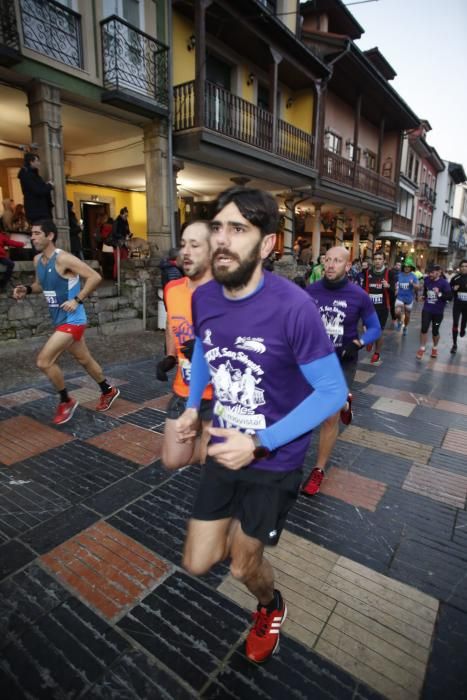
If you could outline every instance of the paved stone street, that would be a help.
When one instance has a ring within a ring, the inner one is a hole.
[[[373,367],[365,350],[361,351],[352,424],[342,431],[321,493],[312,499],[298,498],[278,547],[267,551],[289,609],[278,654],[263,666],[249,664],[242,653],[253,603],[246,590],[230,577],[227,564],[219,564],[208,576],[195,580],[179,567],[186,522],[200,471],[195,465],[170,475],[161,467],[159,459],[169,386],[155,380],[154,355],[163,351],[161,332],[89,342],[122,396],[106,414],[95,413],[97,388],[76,366],[66,362],[68,387],[81,404],[72,421],[58,428],[51,424],[57,396],[35,367],[33,348],[0,353],[2,372],[0,404],[0,683],[3,699],[30,698],[296,698],[460,700],[467,698],[467,338],[461,339],[457,356],[450,356],[450,311],[443,323],[439,359],[417,362],[419,308],[406,337],[388,330],[380,367]],[[306,472],[314,466],[316,435],[307,458]]]

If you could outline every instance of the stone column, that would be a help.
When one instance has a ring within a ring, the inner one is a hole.
[[[293,251],[294,233],[295,227],[294,223],[295,205],[297,198],[286,198],[284,202],[286,209],[284,216],[285,221],[284,230],[284,238],[283,255],[281,259],[285,262],[289,263],[293,262]]]
[[[352,253],[352,260],[360,257],[360,241],[359,222],[359,218],[354,215],[352,223],[353,229]]]
[[[335,244],[337,246],[344,246],[345,219],[345,214],[344,210],[340,210],[337,212],[336,221]]]
[[[40,173],[45,181],[53,180],[54,184],[53,197],[54,204],[53,217],[58,230],[57,247],[70,251],[69,226],[66,199],[64,164],[64,156],[62,136],[61,105],[60,89],[40,80],[33,80],[27,89],[32,142],[37,143],[41,165]]]
[[[145,166],[147,221],[148,242],[153,253],[161,254],[169,250],[171,246],[169,201],[168,184],[168,179],[171,175],[168,171],[168,132],[166,120],[155,120],[144,127],[144,142],[143,146]]]
[[[316,262],[319,258],[320,251],[321,245],[321,211],[322,203],[317,203],[313,205],[315,209],[315,214],[313,224],[312,249],[312,254],[313,262]]]

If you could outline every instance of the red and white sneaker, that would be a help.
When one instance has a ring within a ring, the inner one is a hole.
[[[69,402],[60,402],[57,407],[56,413],[52,421],[56,425],[64,424],[70,420],[79,404],[77,400],[70,398]]]
[[[118,397],[120,394],[120,390],[116,387],[112,387],[109,392],[101,395],[98,403],[95,410],[101,412],[109,410],[113,403]]]
[[[416,359],[418,360],[422,360],[425,352],[425,348],[424,347],[420,347],[416,354]]]
[[[437,348],[433,347],[431,351],[431,358],[435,358],[435,360],[438,356],[438,352]]]
[[[301,489],[301,494],[308,496],[312,496],[318,493],[320,488],[321,483],[324,477],[324,471],[318,468],[314,468],[311,473],[307,481],[303,485]]]
[[[263,663],[279,649],[279,638],[280,628],[286,619],[287,613],[287,607],[279,591],[275,589],[274,594],[275,606],[274,610],[270,611],[265,607],[258,605],[257,611],[253,614],[254,624],[247,637],[245,650],[247,658],[254,663]]]
[[[370,360],[371,365],[372,364],[376,364],[379,363],[380,359],[380,353],[376,352],[374,352]]]
[[[349,393],[347,399],[347,407],[340,410],[340,416],[341,422],[345,425],[349,425],[351,422],[353,417],[353,413],[351,408],[353,399],[352,393]]]

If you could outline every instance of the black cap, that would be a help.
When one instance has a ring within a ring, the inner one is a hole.
[[[440,265],[438,264],[430,264],[428,268],[428,272],[437,271],[442,269]]]

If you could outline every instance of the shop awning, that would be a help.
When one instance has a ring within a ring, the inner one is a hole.
[[[381,240],[385,239],[392,240],[398,240],[410,242],[413,242],[413,238],[410,235],[393,231],[387,232],[381,232],[377,235],[377,239]]]

